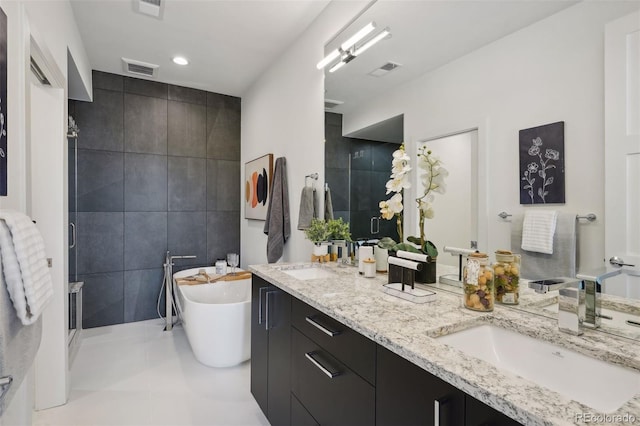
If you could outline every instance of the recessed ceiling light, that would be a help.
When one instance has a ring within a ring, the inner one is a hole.
[[[182,65],[188,65],[189,63],[189,62],[186,58],[178,56],[177,56],[172,59],[175,64]]]

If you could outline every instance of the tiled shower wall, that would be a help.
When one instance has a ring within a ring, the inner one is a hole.
[[[395,220],[380,220],[379,234],[370,234],[370,218],[379,216],[379,202],[388,199],[391,195],[386,195],[386,183],[389,179],[391,172],[392,153],[400,146],[396,144],[352,138],[342,136],[342,114],[325,112],[325,178],[331,190],[332,202],[334,209],[334,216],[350,223],[352,238],[381,238],[387,235],[397,241],[398,237]]]
[[[155,82],[93,71],[94,103],[70,101],[69,112],[76,120],[80,130],[78,141],[77,248],[77,279],[85,282],[83,299],[83,327],[87,328],[156,318],[156,304],[163,280],[163,263],[166,250],[176,255],[197,255],[196,260],[176,260],[176,271],[191,266],[210,265],[214,259],[223,258],[227,252],[240,252],[240,98]]]

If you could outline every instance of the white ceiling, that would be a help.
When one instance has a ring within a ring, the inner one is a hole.
[[[345,113],[357,108],[359,104],[373,98],[488,44],[572,5],[578,1],[564,0],[421,0],[416,1],[379,0],[326,47],[327,52],[335,48],[369,22],[374,21],[377,26],[375,33],[388,26],[391,30],[391,38],[383,40],[334,73],[326,72],[325,87],[325,99],[343,101],[342,105],[328,110],[334,112]],[[403,65],[383,77],[374,77],[367,74],[390,61]]]
[[[93,69],[125,75],[121,61],[122,57],[159,65],[158,81],[236,96],[240,96],[269,64],[291,45],[328,4],[328,0],[164,0],[164,12],[161,20],[135,12],[134,0],[70,0],[83,42]],[[184,68],[174,64],[170,61],[176,54],[190,59],[190,64]]]

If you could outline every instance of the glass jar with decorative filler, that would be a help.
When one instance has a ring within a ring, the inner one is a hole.
[[[463,270],[464,294],[464,306],[471,310],[487,312],[493,311],[494,307],[494,277],[493,270],[489,262],[488,254],[483,253],[473,253],[468,256],[466,265]]]
[[[520,266],[521,259],[520,255],[514,254],[510,251],[504,250],[497,250],[495,253],[496,261],[493,266],[494,272],[494,280],[496,301],[502,304],[517,305],[519,302],[519,288]]]

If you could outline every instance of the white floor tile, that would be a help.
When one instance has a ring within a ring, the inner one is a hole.
[[[240,425],[244,426],[269,425],[250,393],[250,361],[235,367],[220,369],[203,366],[194,357],[183,329],[179,326],[168,332],[163,332],[164,322],[159,320],[141,322],[84,330],[80,348],[71,370],[71,391],[68,403],[62,406],[34,413],[34,426],[145,425]]]

